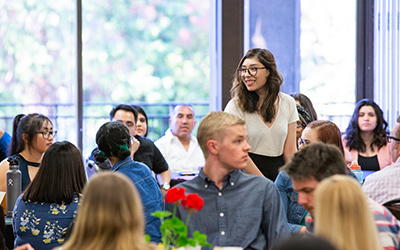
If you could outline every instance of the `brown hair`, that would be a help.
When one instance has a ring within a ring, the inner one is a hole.
[[[246,112],[253,113],[258,111],[259,102],[262,102],[260,110],[260,114],[266,122],[271,122],[276,114],[275,103],[278,98],[280,87],[283,82],[283,78],[277,70],[275,59],[272,53],[265,49],[256,48],[248,51],[244,57],[240,61],[237,68],[241,68],[244,61],[248,58],[257,58],[260,63],[269,71],[269,75],[266,80],[266,84],[262,87],[266,89],[268,94],[265,100],[259,100],[259,96],[256,92],[248,90],[243,82],[242,77],[238,74],[236,74],[233,81],[233,85],[231,89],[231,96],[236,99],[237,104],[240,109]]]

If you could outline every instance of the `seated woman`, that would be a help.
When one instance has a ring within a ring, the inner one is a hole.
[[[133,161],[131,157],[132,143],[128,128],[122,123],[115,121],[111,122],[107,122],[101,126],[96,135],[96,141],[99,150],[95,155],[96,161],[103,162],[108,159],[112,165],[110,171],[125,174],[134,184],[140,195],[144,209],[144,212],[146,220],[145,232],[150,235],[152,242],[161,242],[161,236],[160,227],[161,223],[158,218],[151,216],[151,213],[163,210],[163,203],[160,189],[150,169],[144,164],[139,162]]]
[[[70,142],[64,141],[55,143],[48,148],[43,157],[40,168],[36,176],[29,185],[23,194],[17,199],[13,213],[13,226],[15,237],[15,246],[19,246],[29,242],[33,248],[42,250],[51,249],[63,243],[65,233],[77,210],[81,194],[86,181],[86,176],[80,151]]]
[[[281,171],[276,179],[275,184],[278,189],[286,211],[289,228],[292,234],[301,233],[305,232],[305,216],[308,211],[298,204],[298,193],[293,190],[292,182],[289,176],[285,172]],[[310,123],[303,132],[302,138],[299,139],[299,149],[311,143],[320,142],[332,144],[337,146],[343,154],[345,156],[346,162],[351,162],[351,158],[348,153],[346,154],[341,141],[341,134],[340,130],[333,122],[318,120]],[[357,177],[348,169],[348,175],[356,179]]]
[[[49,118],[41,114],[34,113],[26,115],[20,114],[15,117],[13,123],[13,132],[11,142],[11,148],[9,153],[10,157],[17,156],[19,160],[19,165],[21,173],[22,185],[22,190],[24,190],[35,177],[39,169],[43,154],[52,143],[56,133],[53,129],[53,126]],[[5,159],[0,166],[0,191],[6,192],[7,187],[6,182],[6,173],[9,169],[9,162]]]
[[[299,118],[299,119],[296,123],[296,141],[298,141],[301,137],[302,133],[307,125],[311,122],[312,122],[311,118],[307,110],[301,106],[300,105],[296,105],[297,110]]]
[[[83,198],[71,236],[63,246],[54,250],[73,250],[77,249],[94,250],[102,249],[103,250],[140,250],[153,249],[145,242],[144,229],[144,215],[139,194],[132,182],[123,174],[117,173],[104,172],[95,175],[86,186],[83,193]]]
[[[353,160],[358,162],[362,170],[373,171],[377,171],[387,166],[392,164],[391,159],[390,147],[387,142],[387,122],[384,120],[383,113],[379,106],[371,100],[367,99],[363,99],[357,103],[354,111],[344,136],[343,143],[352,156]]]
[[[147,137],[148,131],[148,118],[145,112],[140,106],[136,105],[132,105],[132,107],[138,111],[138,117],[136,125],[136,134],[140,136]]]
[[[314,231],[316,235],[326,239],[336,246],[339,250],[372,250],[383,249],[380,242],[376,225],[366,197],[359,183],[355,180],[346,176],[335,175],[324,180],[317,186],[315,193],[315,209],[314,213],[315,229]]]
[[[317,119],[317,114],[311,101],[307,96],[301,93],[293,93],[289,95],[292,96],[295,100],[296,104],[301,106],[305,108],[308,112],[312,121],[318,120]]]

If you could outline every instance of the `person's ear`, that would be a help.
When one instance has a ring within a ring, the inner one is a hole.
[[[214,155],[218,154],[218,150],[219,146],[217,141],[215,140],[211,140],[207,141],[207,146],[209,153]]]
[[[28,141],[28,134],[24,133],[23,132],[22,137],[23,140],[27,145]]]

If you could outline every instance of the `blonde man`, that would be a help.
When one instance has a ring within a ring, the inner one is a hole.
[[[250,147],[246,141],[247,134],[244,120],[226,112],[211,112],[203,118],[198,128],[197,137],[206,160],[204,168],[200,170],[199,176],[192,180],[181,183],[177,187],[184,187],[188,193],[197,193],[204,201],[204,208],[191,218],[188,227],[188,234],[191,235],[196,230],[207,235],[207,240],[213,246],[239,246],[245,249],[269,249],[282,239],[286,239],[290,235],[284,210],[277,190],[272,181],[263,177],[245,174],[242,170],[247,166],[248,154]],[[185,222],[188,215],[187,211],[180,207],[176,214]],[[171,205],[166,208],[172,210]]]

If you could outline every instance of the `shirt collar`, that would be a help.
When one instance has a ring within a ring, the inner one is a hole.
[[[131,157],[132,156],[129,156],[127,157],[123,160],[121,160],[117,162],[112,166],[111,171],[116,171],[119,167],[128,163],[132,161],[133,161]]]
[[[174,139],[179,141],[178,137],[177,137],[174,135],[172,133],[170,129],[167,129],[166,133],[165,131],[165,135],[168,140],[169,141],[175,140]],[[191,134],[190,135],[190,141],[192,142],[196,142],[196,138]]]
[[[234,186],[238,180],[243,171],[237,169],[233,171],[226,176],[224,178],[224,186],[225,188],[225,183],[228,182],[230,186]],[[213,183],[213,181],[207,177],[203,171],[203,168],[201,168],[199,172],[199,173],[198,177],[206,183],[208,184]]]

